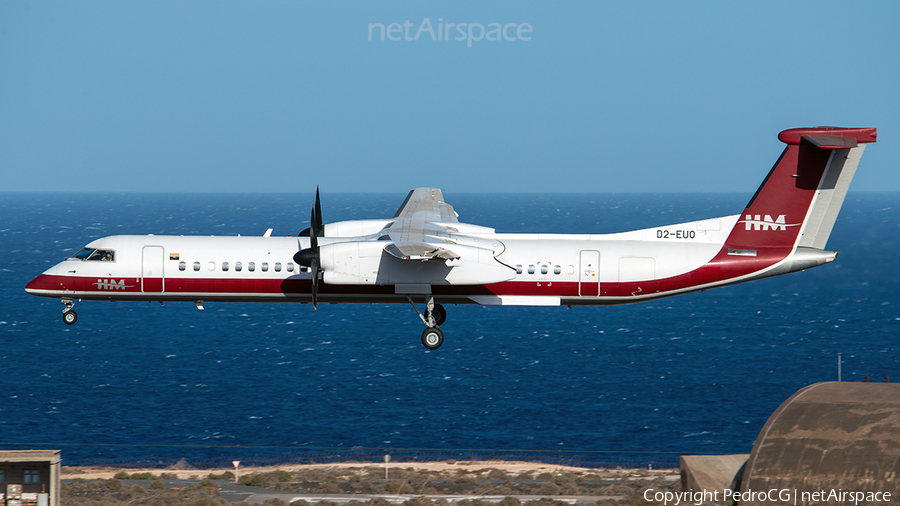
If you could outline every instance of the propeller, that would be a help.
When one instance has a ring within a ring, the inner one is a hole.
[[[309,267],[312,275],[312,300],[315,310],[317,305],[318,275],[320,271],[320,253],[317,238],[324,233],[319,195],[319,191],[317,186],[316,201],[311,211],[311,227],[299,233],[302,236],[310,236],[310,247],[299,251],[292,257],[301,266]]]

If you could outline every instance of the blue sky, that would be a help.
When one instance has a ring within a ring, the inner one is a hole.
[[[318,184],[324,192],[405,192],[416,186],[435,186],[450,192],[746,192],[751,195],[783,148],[776,135],[781,129],[813,125],[878,126],[880,142],[867,148],[853,190],[900,190],[898,134],[900,127],[900,2],[437,2],[117,2],[0,1],[0,191],[309,192]],[[433,41],[426,30],[417,40],[380,40],[378,27],[369,41],[369,24],[412,23],[410,38],[427,17],[432,26],[453,23],[449,40]],[[504,40],[479,40],[479,26],[509,25]]]

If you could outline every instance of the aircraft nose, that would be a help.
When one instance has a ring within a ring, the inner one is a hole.
[[[40,274],[25,285],[25,291],[30,294],[36,294],[40,290],[53,290],[52,282],[47,274]]]
[[[25,291],[30,294],[37,295],[52,290],[60,290],[61,285],[58,275],[57,277],[59,265],[55,265],[30,281],[26,284]]]

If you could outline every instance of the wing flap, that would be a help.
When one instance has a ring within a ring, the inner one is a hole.
[[[442,247],[423,242],[411,241],[396,241],[385,245],[384,251],[401,260],[426,260],[434,258],[439,258],[445,260],[452,260],[459,259],[460,256],[452,251]]]

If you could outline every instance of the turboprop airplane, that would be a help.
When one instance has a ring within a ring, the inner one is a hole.
[[[786,148],[741,214],[620,233],[596,235],[544,234],[505,234],[486,227],[462,223],[439,189],[419,188],[411,191],[392,218],[323,223],[318,189],[311,213],[311,226],[297,237],[272,237],[270,228],[262,237],[112,236],[98,239],[29,282],[25,289],[30,294],[63,300],[63,321],[71,326],[78,319],[73,309],[75,300],[193,301],[200,310],[207,301],[334,303],[410,303],[426,326],[420,341],[431,351],[440,347],[445,339],[440,328],[446,317],[445,304],[466,304],[547,306],[600,305],[640,302],[799,271],[834,261],[838,253],[824,248],[866,145],[876,141],[876,128],[811,127],[785,130],[778,135]]]

